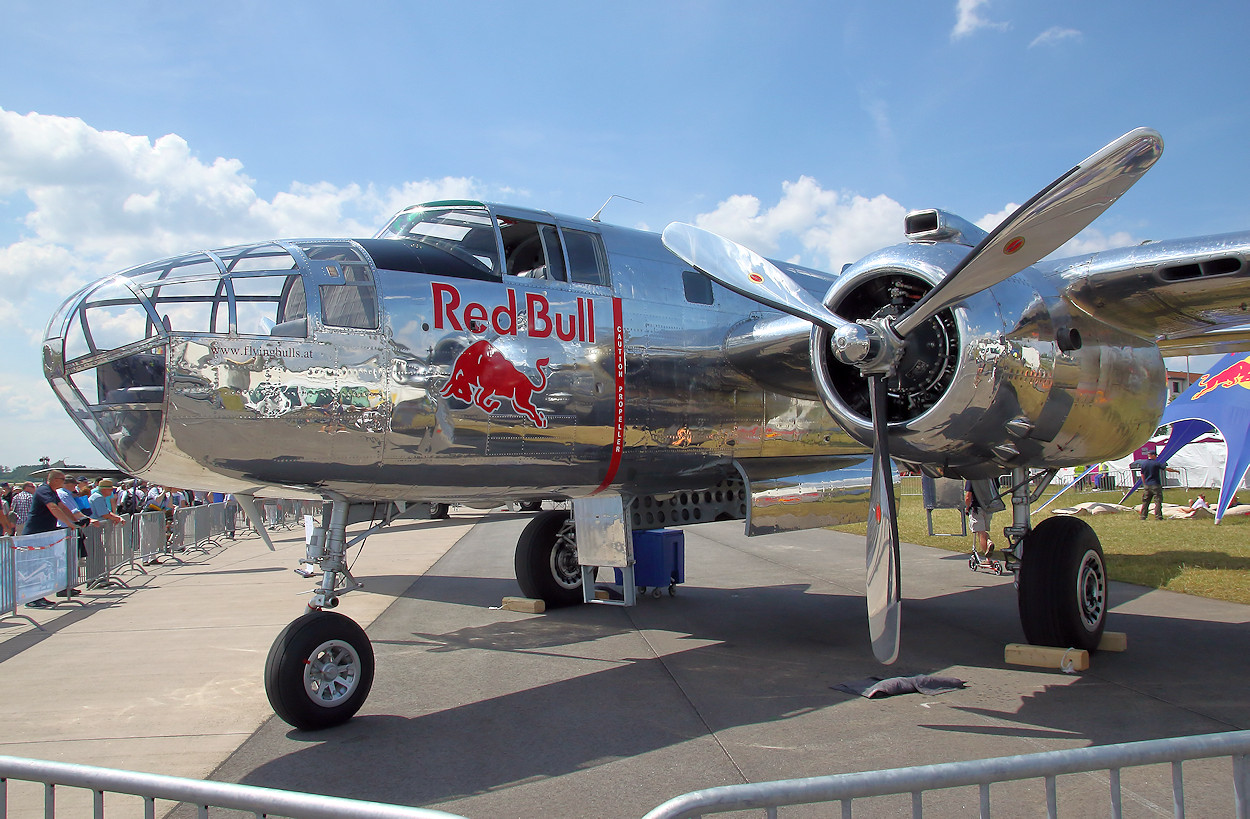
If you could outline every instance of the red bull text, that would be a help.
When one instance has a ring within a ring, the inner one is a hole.
[[[448,329],[483,334],[491,330],[498,335],[519,335],[517,290],[506,288],[505,303],[491,308],[476,302],[470,302],[461,306],[462,296],[453,284],[432,283],[435,329]],[[569,313],[552,312],[547,296],[540,293],[529,292],[524,294],[524,334],[532,338],[550,338],[553,334],[561,341],[595,342],[594,298],[576,297],[576,311]]]

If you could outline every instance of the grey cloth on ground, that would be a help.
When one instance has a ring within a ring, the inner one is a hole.
[[[880,698],[909,693],[938,694],[967,687],[965,681],[952,677],[919,674],[911,676],[887,678],[873,677],[839,684],[831,687],[838,690],[868,698]]]

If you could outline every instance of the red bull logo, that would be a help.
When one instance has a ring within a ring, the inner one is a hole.
[[[540,429],[549,426],[546,416],[533,405],[533,395],[542,393],[547,385],[548,358],[539,359],[535,365],[539,373],[539,382],[535,383],[488,341],[483,339],[472,344],[457,357],[450,378],[440,391],[443,397],[458,399],[466,404],[474,404],[491,415],[503,405],[501,399],[509,400],[516,412],[525,415]]]
[[[1250,356],[1240,361],[1235,362],[1219,372],[1214,374],[1204,374],[1199,380],[1198,384],[1201,389],[1190,400],[1195,400],[1218,388],[1225,387],[1241,386],[1250,390]]]

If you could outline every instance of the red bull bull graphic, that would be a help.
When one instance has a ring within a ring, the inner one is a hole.
[[[509,400],[516,412],[525,415],[539,428],[547,428],[548,419],[533,403],[533,395],[546,390],[549,358],[539,359],[535,364],[539,374],[538,384],[534,382],[486,339],[476,342],[461,353],[454,364],[451,377],[441,390],[441,396],[457,399],[467,404],[474,404],[491,415],[503,405],[501,399]]]
[[[1250,355],[1246,358],[1235,362],[1217,373],[1206,373],[1198,381],[1199,391],[1194,394],[1190,400],[1196,400],[1218,388],[1225,387],[1241,386],[1250,390]]]

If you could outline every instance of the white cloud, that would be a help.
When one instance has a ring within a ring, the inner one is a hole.
[[[1055,45],[1066,40],[1080,40],[1083,34],[1078,30],[1056,26],[1048,29],[1040,34],[1030,43],[1029,47]]]
[[[981,7],[988,5],[991,0],[958,0],[956,8],[956,23],[950,35],[952,40],[960,39],[984,28],[1002,31],[1009,29],[1009,24],[1004,22],[995,22],[988,20],[981,15]]]
[[[844,264],[855,261],[868,253],[903,240],[902,227],[906,211],[903,206],[886,196],[867,197],[825,190],[813,179],[803,176],[796,182],[784,182],[781,199],[772,207],[763,209],[759,198],[747,195],[735,195],[723,201],[712,211],[696,217],[696,225],[731,238],[765,255],[776,253],[786,239],[796,240],[810,257],[806,263],[835,272]]]
[[[86,283],[138,263],[193,250],[280,237],[369,236],[400,207],[429,199],[480,197],[482,187],[472,179],[455,177],[408,182],[384,189],[298,180],[270,198],[261,197],[239,159],[200,160],[184,138],[172,133],[156,139],[94,128],[80,119],[31,113],[22,115],[0,108],[0,195],[11,210],[29,204],[15,231],[0,232],[0,341],[7,350],[4,386],[0,386],[0,423],[32,424],[37,419],[64,431],[60,437],[90,451],[56,404],[41,377],[39,345],[48,319],[66,296]],[[24,461],[10,441],[4,458],[16,462]],[[40,454],[60,457],[60,450]]]
[[[381,191],[356,185],[338,187],[326,182],[296,182],[267,201],[258,195],[240,160],[219,158],[207,163],[196,157],[185,140],[173,133],[156,139],[94,129],[80,119],[30,113],[24,116],[0,109],[0,195],[23,193],[33,206],[22,221],[27,235],[0,249],[0,281],[14,303],[42,289],[66,294],[86,281],[146,260],[197,249],[277,237],[372,235],[383,220],[403,206],[424,199],[473,196],[477,185],[472,179],[456,178],[411,182]]]

